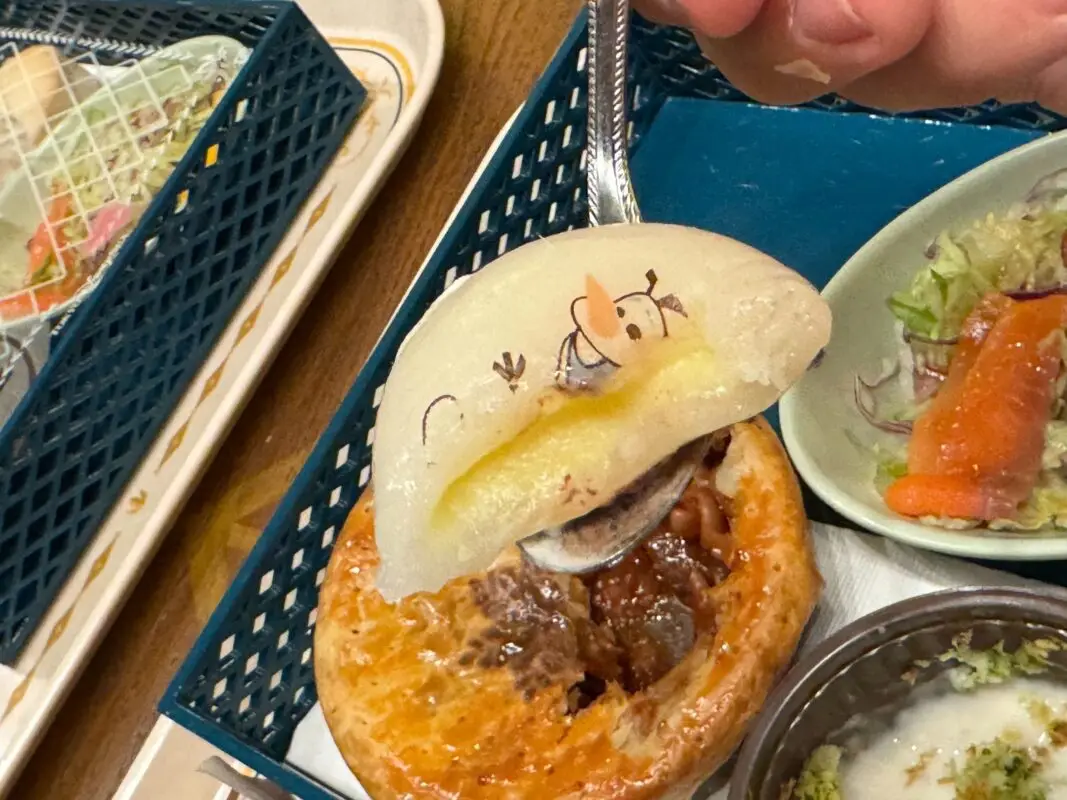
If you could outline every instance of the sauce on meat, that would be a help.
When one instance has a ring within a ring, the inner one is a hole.
[[[492,624],[471,642],[460,663],[478,663],[481,667],[505,666],[513,672],[518,688],[531,697],[538,689],[565,680],[572,684],[567,698],[572,712],[583,708],[603,692],[607,683],[616,682],[629,692],[639,692],[662,678],[690,652],[700,634],[715,632],[715,610],[709,589],[726,579],[733,554],[724,499],[714,490],[714,472],[726,446],[711,453],[672,512],[650,538],[617,565],[583,577],[551,574],[524,562],[491,570],[483,579],[472,581],[472,597]]]

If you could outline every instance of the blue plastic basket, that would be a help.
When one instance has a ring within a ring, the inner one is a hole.
[[[296,5],[288,2],[128,2],[124,0],[83,0],[73,3],[14,0],[0,8],[0,43],[50,42],[75,55],[90,50],[104,63],[151,52],[189,37],[211,34],[230,35],[253,51],[212,116],[100,281],[53,342],[52,355],[0,435],[0,661],[9,662],[18,654],[169,415],[348,132],[366,96],[362,87]]]
[[[433,301],[458,277],[479,269],[503,252],[533,239],[585,224],[584,176],[579,164],[586,130],[586,78],[582,68],[586,24],[579,18],[362,371],[166,693],[160,707],[165,714],[301,798],[336,798],[340,795],[283,761],[296,725],[316,701],[312,662],[312,643],[318,593],[335,537],[370,477],[372,433],[381,390],[400,343]],[[691,37],[683,31],[654,27],[635,17],[630,73],[634,149],[668,97],[684,96],[726,101],[748,100],[702,57]],[[1037,108],[988,104],[972,108],[941,111],[923,116],[934,119],[1050,131],[1064,126],[1064,120]],[[870,111],[830,96],[810,105],[833,112]]]

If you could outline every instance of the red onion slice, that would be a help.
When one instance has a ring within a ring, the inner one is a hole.
[[[1024,301],[1044,298],[1049,296],[1067,294],[1067,284],[1060,284],[1055,286],[1038,289],[1030,289],[1008,290],[1003,292],[1004,295],[1015,300]]]
[[[914,343],[939,346],[953,346],[959,343],[959,337],[938,338],[928,337],[905,329],[903,333],[904,342],[909,344]]]
[[[855,379],[854,390],[854,400],[857,408],[866,421],[874,427],[889,433],[907,435],[912,432],[912,422],[884,420],[877,418],[877,402],[872,393],[873,389],[883,384],[899,371],[899,364],[893,371],[873,384],[866,383],[858,374]],[[870,408],[864,400],[865,395],[870,401]]]

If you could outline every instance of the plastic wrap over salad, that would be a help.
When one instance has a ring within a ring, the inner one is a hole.
[[[21,168],[9,173],[0,185],[0,324],[57,313],[94,280],[115,254],[124,238],[133,230],[153,196],[161,189],[222,98],[249,52],[241,43],[224,37],[204,37],[177,44],[125,69],[95,69],[96,90],[85,99],[56,112],[41,129],[47,134],[36,148],[21,156]],[[43,108],[42,86],[17,86],[19,99],[28,94],[37,98],[16,108],[10,99],[12,90],[0,80],[0,116],[13,128],[19,127],[15,111],[24,107]],[[52,56],[58,66],[52,81],[65,82],[72,70]],[[24,67],[13,74],[27,81],[34,76]]]
[[[898,321],[899,355],[893,362],[873,366],[874,375],[855,376],[855,403],[870,424],[893,435],[894,445],[878,445],[876,485],[890,508],[901,515],[952,528],[984,527],[1005,530],[1067,529],[1067,250],[1067,169],[1039,181],[1027,198],[1003,214],[991,214],[960,230],[943,232],[926,250],[926,262],[907,287],[886,300]]]

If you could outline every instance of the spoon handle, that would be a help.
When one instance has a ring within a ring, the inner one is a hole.
[[[627,49],[629,33],[629,0],[588,0],[589,11],[587,61],[588,89],[588,123],[586,157],[589,223],[593,226],[621,223],[637,223],[642,221],[630,177],[627,150],[627,112],[626,95]]]

